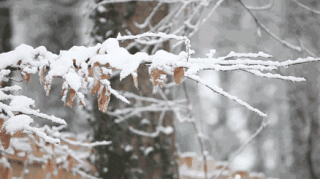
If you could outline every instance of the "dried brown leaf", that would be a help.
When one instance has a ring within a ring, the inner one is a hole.
[[[106,87],[103,87],[102,91],[101,92],[98,96],[98,104],[99,110],[105,113],[107,110],[110,99],[110,91],[108,91],[107,92]]]
[[[92,92],[91,90],[92,95],[96,94],[99,90],[100,88],[100,81],[98,81],[96,85],[92,88]]]
[[[40,81],[42,85],[45,84],[45,73],[46,67],[42,67],[44,68],[40,69]]]
[[[184,68],[180,67],[179,68],[175,68],[174,72],[174,76],[175,82],[176,84],[180,84],[182,80],[182,79],[184,76]]]
[[[4,130],[0,132],[0,137],[2,145],[4,148],[4,149],[8,149],[10,145],[10,140],[12,136],[11,135],[6,133],[6,130]]]
[[[104,69],[100,68],[101,75],[101,79],[109,79],[110,78],[110,74],[105,74],[104,75],[103,70]]]
[[[45,83],[45,84],[47,91],[46,96],[49,96],[51,88],[51,83]]]
[[[7,179],[11,178],[10,175],[11,172],[10,171],[11,169],[7,167],[3,167],[3,169],[1,173],[1,175],[3,179]]]
[[[192,167],[192,157],[185,157],[184,160],[186,165],[190,168]]]
[[[69,162],[69,167],[68,165],[69,172],[73,167],[74,162],[72,157],[70,156],[68,156],[67,159]]]
[[[4,119],[0,118],[0,129],[1,129],[4,122]]]
[[[161,79],[161,78],[164,74],[165,76],[167,75],[164,71],[157,69],[152,69],[150,74],[151,80],[151,81],[155,87],[156,86],[159,84],[159,85],[162,89],[164,83],[164,79]]]
[[[80,69],[79,68],[76,63],[76,59],[73,59],[73,65],[76,69]]]
[[[54,165],[52,161],[50,160],[52,159],[48,159],[48,162],[46,166],[46,170],[48,173],[52,173],[54,169],[53,165]]]
[[[90,77],[92,77],[93,73],[93,71],[92,67],[88,67],[88,72]]]
[[[74,100],[75,99],[76,91],[71,88],[69,91],[69,97],[68,104],[72,109]]]
[[[20,73],[23,79],[28,83],[30,79],[31,75],[28,73],[24,74],[22,69],[21,68],[21,73]]]

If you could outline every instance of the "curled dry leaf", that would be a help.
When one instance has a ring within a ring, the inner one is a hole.
[[[98,97],[98,104],[99,110],[105,113],[107,110],[110,99],[110,91],[105,88],[107,87],[103,87],[102,91],[101,92]]]
[[[28,73],[24,74],[21,68],[21,73],[20,73],[23,79],[28,83],[30,79],[31,75]]]
[[[2,130],[0,133],[0,137],[1,143],[4,148],[4,149],[8,149],[10,144],[10,140],[12,136],[9,134],[7,134],[5,130]],[[2,126],[4,122],[4,119],[0,118],[0,131],[2,128]]]
[[[77,60],[73,59],[73,65],[76,69],[80,69],[79,68],[76,63],[76,61]]]
[[[159,85],[162,89],[164,82],[165,78],[167,74],[163,71],[158,69],[152,69],[150,74],[151,80],[151,81],[155,87],[156,86],[159,84]]]
[[[92,77],[93,73],[93,71],[92,67],[88,67],[88,74],[89,72],[88,76]]]
[[[182,80],[182,79],[184,76],[184,68],[182,67],[178,67],[180,68],[175,68],[174,72],[174,76],[175,82],[176,84],[180,84]]]
[[[75,99],[76,91],[71,88],[70,87],[69,93],[69,97],[68,104],[72,109],[74,100]]]
[[[45,84],[45,72],[46,68],[44,65],[44,67],[40,69],[39,73],[40,81],[42,85]]]
[[[92,95],[96,94],[98,92],[100,88],[100,83],[99,79],[96,85],[95,83],[95,85],[92,89],[91,94],[92,92]]]
[[[0,131],[2,128],[2,126],[4,122],[4,119],[0,118]]]

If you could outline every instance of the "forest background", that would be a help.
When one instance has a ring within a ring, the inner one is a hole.
[[[282,70],[278,72],[287,75],[306,77],[307,82],[297,83],[288,82],[276,79],[263,79],[244,72],[202,72],[201,76],[211,83],[220,86],[226,91],[236,96],[268,114],[269,125],[234,159],[231,167],[237,170],[247,170],[264,173],[268,176],[282,178],[287,177],[318,178],[320,174],[319,149],[319,121],[318,106],[319,102],[318,63],[312,63]],[[272,60],[282,61],[310,56],[319,57],[319,25],[317,21],[319,14],[317,1],[272,1],[262,0],[256,1],[248,0],[242,1],[246,8],[238,1],[225,0],[191,38],[191,45],[197,56],[202,57],[212,49],[217,49],[215,56],[223,56],[232,51],[242,53],[257,52],[262,51],[273,56]],[[2,52],[10,50],[22,43],[26,43],[35,47],[42,45],[47,47],[51,51],[57,53],[61,50],[66,50],[75,45],[88,45],[93,42],[87,39],[93,38],[97,41],[101,40],[88,31],[88,23],[95,25],[94,19],[87,17],[85,9],[85,3],[81,1],[66,1],[50,0],[46,1],[26,0],[19,1],[2,1],[1,18],[10,20],[1,20]],[[186,87],[189,94],[196,123],[202,133],[208,137],[204,139],[204,149],[216,160],[229,160],[231,154],[259,128],[261,121],[260,117],[222,96],[215,94],[205,87],[186,80]],[[45,93],[36,78],[31,78],[30,84],[23,86],[24,94],[35,99],[40,110],[47,114],[52,114],[67,120],[69,131],[76,133],[80,131],[85,131],[97,138],[94,132],[99,133],[94,124],[88,122],[88,117],[75,108],[63,108],[55,102],[60,100],[60,87],[53,87],[50,97],[45,97]],[[192,123],[174,120],[177,148],[181,153],[193,151],[202,156],[202,150],[199,144],[197,135]],[[107,4],[106,7],[118,11],[115,16],[109,15],[116,21],[122,22],[131,20],[137,12],[136,8],[143,3],[149,3],[148,7],[154,8],[155,4],[148,2],[142,2],[137,4],[129,3],[116,6],[122,8],[120,10]],[[111,29],[103,29],[101,33],[105,34],[110,30],[109,36],[116,36],[115,31],[123,31],[122,23],[118,24],[114,22],[103,26]],[[182,98],[181,90],[184,86],[180,85],[172,95],[176,98]],[[205,18],[210,10],[218,2],[214,1],[204,12],[200,19]],[[165,13],[169,12],[175,7],[169,3]],[[11,39],[7,39],[10,35],[11,30]]]

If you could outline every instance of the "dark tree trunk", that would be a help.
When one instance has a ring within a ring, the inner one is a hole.
[[[7,52],[11,50],[10,37],[11,39],[11,29],[10,16],[10,12],[9,8],[5,7],[0,7],[0,53]],[[2,2],[6,2],[4,0],[0,0],[0,4]]]
[[[131,132],[128,128],[130,125],[136,129],[148,132],[154,132],[159,118],[159,113],[150,113],[144,114],[140,117],[133,117],[121,123],[115,123],[115,118],[107,115],[97,110],[97,106],[94,106],[95,111],[94,113],[95,119],[91,122],[94,129],[94,136],[95,140],[110,140],[113,142],[111,146],[99,147],[95,149],[96,157],[95,164],[101,177],[108,179],[131,178],[151,178],[155,179],[170,178],[177,178],[177,166],[175,160],[175,134],[168,135],[162,134],[154,138],[140,136]],[[133,22],[142,23],[156,5],[154,2],[131,2],[127,3],[117,3],[104,6],[107,11],[96,11],[93,16],[94,26],[93,30],[91,34],[96,43],[101,42],[109,37],[115,37],[120,32],[125,35],[124,29],[129,29],[131,33],[136,34],[143,33],[143,31],[135,27]],[[139,95],[144,96],[151,97],[153,88],[149,76],[147,67],[141,66],[138,70],[139,89],[135,89],[131,75],[120,82],[118,76],[111,80],[111,87],[118,90],[134,92]],[[167,14],[168,8],[165,4],[153,18],[153,22],[158,22]],[[118,100],[111,97],[108,110],[114,110],[123,107],[123,103]],[[170,112],[166,112],[163,123],[164,126],[173,126],[173,114]],[[152,123],[149,125],[141,125],[140,121],[144,118],[148,119]],[[153,147],[153,151],[146,155],[143,151],[149,147]],[[139,48],[134,47],[128,51],[135,54]],[[105,23],[101,23],[101,18],[106,19]],[[164,43],[164,48],[169,49]],[[93,103],[96,105],[97,101]]]
[[[304,178],[315,179],[320,178],[320,159],[319,154],[320,150],[319,115],[318,111],[319,105],[319,89],[317,85],[319,71],[316,63],[311,63],[311,64],[300,66],[294,69],[295,73],[295,76],[305,76],[308,82],[296,83],[289,83],[289,88],[288,93],[290,109],[290,120],[293,139],[292,143],[293,147],[293,161],[290,170],[296,179]],[[299,39],[305,53],[299,53],[293,52],[291,58],[295,59],[295,58],[303,56],[309,56],[314,54],[319,57],[319,44],[320,46],[319,35],[320,27],[318,23],[320,17],[313,13],[299,6],[294,1],[286,1],[286,23],[285,35],[290,38]],[[320,4],[313,0],[299,1],[308,7],[319,7]]]

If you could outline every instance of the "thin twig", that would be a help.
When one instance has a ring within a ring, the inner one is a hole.
[[[186,75],[185,77],[192,80],[197,82],[207,87],[211,90],[215,92],[232,100],[243,106],[252,111],[257,113],[258,114],[263,117],[267,117],[267,115],[259,110],[259,109],[253,107],[247,103],[243,101],[235,96],[233,96],[228,93],[224,91],[223,90],[223,89],[216,86],[211,86],[207,84],[200,79],[199,79],[194,76],[190,75]]]
[[[247,8],[251,10],[258,11],[270,9],[274,4],[274,0],[271,0],[269,4],[259,7],[255,7],[246,5]]]
[[[226,171],[226,168],[230,166],[230,165],[234,160],[236,157],[237,156],[244,150],[251,141],[259,135],[268,124],[267,122],[267,118],[263,118],[263,121],[262,121],[260,126],[252,136],[246,141],[234,152],[232,156],[233,156],[228,162],[228,164],[223,167],[220,172],[214,179],[218,179],[222,174],[225,169]]]
[[[192,117],[192,113],[190,109],[188,107],[188,112],[191,116],[191,119],[193,119],[189,121],[192,125],[193,126],[195,131],[197,134],[198,141],[200,146],[200,151],[201,149],[202,154],[204,169],[205,179],[208,179],[207,172],[207,160],[205,151],[204,147],[204,143],[201,135],[200,134],[200,133],[196,125],[195,121]],[[184,81],[183,86],[184,92],[188,102],[188,106],[191,106],[191,104],[189,96],[187,92],[186,86]]]
[[[252,12],[242,1],[243,0],[238,0],[238,1],[246,10],[252,17],[257,25],[258,26],[260,27],[272,37],[279,42],[284,45],[296,51],[301,52],[302,50],[303,49],[299,46],[296,46],[286,41],[281,39],[272,32],[263,24],[258,20]]]
[[[316,13],[314,14],[320,15],[320,11],[312,9],[309,7],[303,4],[302,4],[299,2],[295,0],[291,0],[296,3],[301,7],[307,10],[313,12],[311,13]]]

